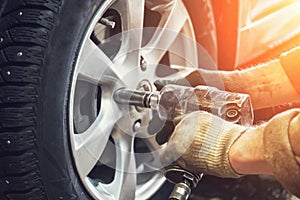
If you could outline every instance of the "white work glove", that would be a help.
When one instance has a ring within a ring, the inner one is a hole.
[[[185,115],[176,126],[174,131],[167,144],[166,149],[162,155],[162,161],[165,165],[169,165],[175,161],[178,165],[187,170],[196,174],[203,173],[223,177],[237,178],[242,176],[232,169],[228,156],[230,148],[235,141],[239,138],[241,134],[245,132],[248,128],[231,123],[209,113],[202,111],[197,111],[192,113]]]

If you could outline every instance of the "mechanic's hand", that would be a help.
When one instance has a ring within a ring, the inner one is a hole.
[[[192,113],[185,115],[177,125],[167,144],[166,149],[162,156],[162,161],[166,166],[169,165],[175,161],[180,166],[196,174],[204,173],[221,177],[230,177],[235,178],[240,177],[240,174],[236,173],[231,166],[228,156],[231,145],[238,139],[241,134],[245,132],[247,128],[231,123],[209,113],[202,111],[197,111]]]
[[[300,109],[292,109],[281,113],[275,116],[267,123],[265,128],[263,137],[264,145],[264,155],[271,168],[274,175],[285,188],[295,195],[300,198],[300,192],[299,188],[300,184],[300,149],[299,145],[300,141]]]
[[[188,68],[187,67],[186,72],[183,73],[183,76],[176,75],[172,76],[172,75],[168,77],[170,79],[160,79],[154,82],[155,86],[156,86],[157,90],[161,90],[165,85],[170,84],[178,85],[195,87],[199,85],[208,85],[206,80],[202,77],[205,72],[204,70],[192,68]]]

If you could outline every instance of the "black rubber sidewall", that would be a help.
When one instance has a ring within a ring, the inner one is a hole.
[[[41,92],[40,103],[38,113],[38,138],[39,158],[43,181],[48,199],[88,199],[89,197],[83,188],[75,170],[70,147],[68,124],[68,96],[70,88],[72,73],[79,46],[87,26],[93,15],[93,8],[98,7],[102,0],[79,0],[73,1],[65,0],[60,13],[49,41],[49,46],[43,72],[41,78]]]

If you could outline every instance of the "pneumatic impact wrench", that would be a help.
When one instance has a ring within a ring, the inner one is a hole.
[[[159,118],[168,122],[173,122],[176,117],[199,110],[206,111],[222,118],[230,122],[248,126],[252,125],[253,119],[253,111],[249,95],[218,90],[217,88],[206,86],[189,87],[169,84],[165,86],[158,92],[152,92],[136,90],[122,89],[117,90],[114,94],[114,100],[119,104],[131,105],[144,108],[149,108],[156,112]],[[203,175],[204,174],[194,174],[174,164],[175,165],[168,166],[165,170],[165,177],[171,182],[175,184],[175,186],[169,198],[173,200],[187,200],[190,194],[192,189],[196,187]]]

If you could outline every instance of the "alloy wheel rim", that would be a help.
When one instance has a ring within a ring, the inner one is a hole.
[[[145,2],[140,0],[111,0],[104,2],[96,12],[88,27],[85,35],[82,40],[72,79],[69,106],[69,124],[72,152],[78,174],[84,186],[91,196],[96,199],[147,199],[159,189],[165,180],[160,168],[159,155],[165,146],[156,144],[155,136],[148,133],[146,129],[153,114],[148,110],[139,110],[132,106],[120,107],[112,100],[113,92],[120,88],[155,90],[153,82],[160,78],[157,70],[168,51],[168,64],[197,66],[197,52],[194,41],[192,26],[188,14],[181,0],[173,1],[163,13],[159,9],[154,11],[161,14],[155,29],[144,27],[145,19]],[[111,27],[111,22],[115,22],[114,27]]]

